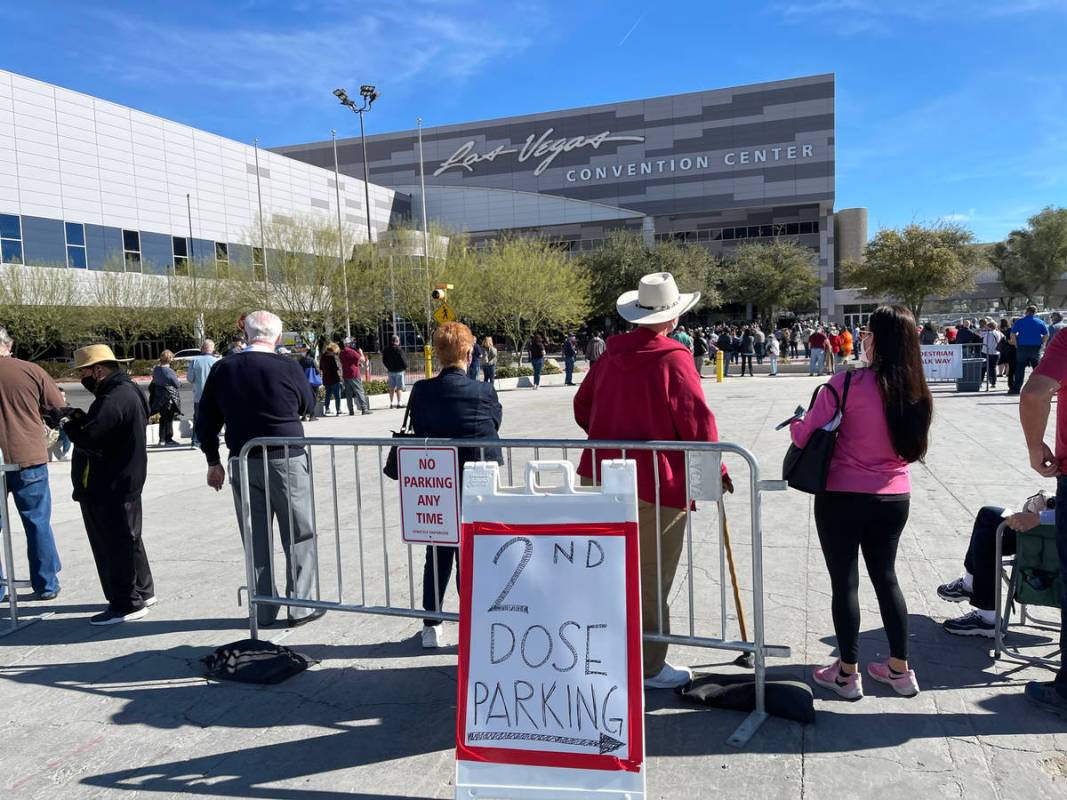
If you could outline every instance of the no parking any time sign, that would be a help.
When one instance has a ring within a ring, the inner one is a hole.
[[[402,539],[408,543],[458,545],[460,527],[458,494],[459,490],[457,449],[447,447],[430,447],[402,446],[397,448],[400,491]]]

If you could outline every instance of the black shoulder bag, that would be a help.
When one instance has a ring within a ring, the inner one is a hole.
[[[386,462],[383,468],[383,474],[394,481],[399,479],[397,446],[391,446]],[[409,423],[410,419],[411,398],[409,394],[408,406],[405,409],[405,414],[400,431],[393,431],[391,435],[395,438],[411,438],[416,437]]]
[[[839,434],[840,422],[833,430],[827,431],[822,426],[813,431],[806,445],[802,448],[791,444],[784,458],[782,472],[783,477],[791,488],[811,494],[818,494],[825,491],[831,461]],[[816,388],[809,404],[808,411],[812,408],[820,390],[824,388],[833,394],[835,402],[835,412],[830,421],[836,419],[839,414],[843,415],[853,371],[846,372],[843,394],[839,399],[837,392],[828,382]]]

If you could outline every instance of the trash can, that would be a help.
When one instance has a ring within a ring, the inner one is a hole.
[[[957,392],[976,392],[980,391],[987,363],[982,353],[982,343],[971,343],[963,345],[962,378],[956,380]]]

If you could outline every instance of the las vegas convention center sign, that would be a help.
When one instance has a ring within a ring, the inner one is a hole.
[[[588,136],[560,137],[553,138],[554,128],[549,128],[539,134],[530,134],[521,146],[499,146],[484,152],[478,152],[476,140],[468,140],[438,166],[433,175],[438,176],[449,170],[458,169],[473,173],[477,165],[486,162],[493,162],[502,157],[514,157],[520,164],[531,163],[533,174],[538,177],[563,153],[586,149],[595,151],[608,142],[643,143],[645,136],[617,135],[607,130]],[[565,171],[566,182],[573,182],[669,173],[708,168],[712,162],[711,155],[699,155],[635,161],[607,166],[573,168]],[[814,146],[810,144],[781,144],[741,150],[728,151],[715,158],[727,167],[814,158]]]

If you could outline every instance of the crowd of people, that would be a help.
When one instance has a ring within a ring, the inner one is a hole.
[[[743,376],[766,357],[774,375],[778,360],[806,353],[811,374],[832,373],[809,410],[789,422],[793,444],[804,449],[818,431],[837,431],[824,486],[814,498],[814,519],[831,586],[831,616],[839,655],[812,673],[814,684],[851,701],[863,697],[858,592],[860,555],[874,588],[889,647],[889,659],[867,664],[866,675],[906,697],[921,689],[909,652],[908,611],[895,571],[898,546],[911,512],[910,465],[925,459],[934,404],[924,376],[920,347],[929,334],[903,306],[883,305],[857,330],[804,322],[766,332],[757,324],[686,329],[678,321],[699,301],[700,293],[682,293],[669,273],[656,273],[618,299],[617,313],[632,329],[607,340],[595,333],[584,346],[591,367],[573,398],[574,421],[593,440],[716,442],[718,429],[699,378],[709,356],[720,350],[738,360]],[[51,508],[42,421],[62,432],[73,446],[71,478],[107,605],[90,623],[108,625],[140,619],[157,600],[143,539],[141,497],[147,473],[146,430],[151,413],[160,414],[160,442],[166,447],[180,402],[170,352],[160,357],[146,399],[107,344],[90,345],[74,352],[74,370],[93,399],[88,411],[70,407],[43,369],[11,356],[12,340],[0,329],[0,446],[7,461],[19,467],[6,478],[26,533],[34,598],[53,601],[59,594],[60,561],[50,522]],[[371,413],[362,383],[368,357],[352,342],[326,343],[319,359],[295,359],[279,349],[283,322],[263,309],[243,318],[246,344],[235,357],[215,358],[213,342],[205,341],[187,376],[194,389],[193,438],[206,458],[208,487],[220,492],[229,481],[241,537],[253,541],[255,592],[276,596],[270,554],[275,523],[285,556],[286,596],[311,601],[316,581],[314,495],[307,454],[299,444],[251,449],[249,475],[241,476],[238,453],[258,437],[304,437],[303,421],[314,418],[318,382],[340,416],[342,390],[351,415]],[[988,637],[992,626],[990,594],[999,575],[989,544],[1002,519],[1019,536],[1041,524],[1057,526],[1061,580],[1067,579],[1067,337],[1059,337],[1029,310],[1008,332],[1017,357],[1016,384],[1028,364],[1036,367],[1021,391],[1020,415],[1032,468],[1045,478],[1058,478],[1056,498],[1030,499],[1020,514],[986,506],[976,518],[962,576],[936,589],[948,602],[970,601],[975,611],[945,623],[946,632]],[[455,321],[437,327],[432,340],[440,374],[413,384],[404,420],[417,437],[496,439],[504,416],[491,378],[498,354],[490,338],[478,342],[467,326]],[[689,504],[683,451],[631,451],[636,460],[643,625],[646,633],[670,633],[669,597],[683,546]],[[428,547],[423,568],[423,609],[439,612],[453,571],[459,584],[457,548]],[[680,687],[693,678],[687,667],[669,663],[664,642],[645,642],[643,675],[648,689]],[[1041,707],[1067,715],[1067,670],[1061,667],[1054,682],[1028,684],[1026,695]],[[392,407],[402,407],[406,359],[395,337],[384,354]],[[601,461],[621,457],[619,450],[584,450],[577,471],[586,485],[595,483]],[[287,604],[287,625],[299,626],[322,617],[325,608]],[[444,646],[447,637],[433,617],[425,619],[420,639],[426,648]],[[956,328],[953,337],[986,345],[989,320]],[[535,334],[528,349],[537,387],[546,355],[546,341]],[[472,447],[459,449],[460,465],[482,457],[501,462],[501,452]],[[1055,451],[1043,442],[1053,396],[1058,394]],[[562,350],[569,384],[578,352],[577,338],[568,335]],[[258,624],[276,624],[280,605],[258,604]],[[857,357],[866,368],[837,370],[835,362]],[[733,492],[732,478],[723,466],[722,489]],[[223,459],[219,437],[224,429],[228,457]]]

